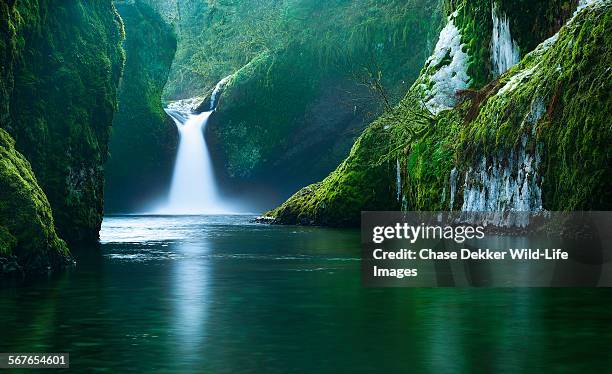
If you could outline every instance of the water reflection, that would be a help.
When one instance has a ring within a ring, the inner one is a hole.
[[[0,289],[0,351],[70,351],[74,370],[124,372],[128,366],[133,372],[264,372],[268,373],[309,372],[520,372],[537,368],[571,371],[593,371],[609,367],[612,329],[609,325],[612,290],[498,289],[470,290],[446,289],[366,289],[360,285],[359,234],[355,231],[251,225],[249,217],[188,217],[115,217],[105,220],[101,248],[74,249],[78,267],[62,276],[33,284]]]
[[[429,371],[436,373],[446,373],[461,372],[465,365],[463,352],[464,342],[462,342],[462,326],[461,315],[463,311],[458,308],[456,296],[451,294],[443,298],[432,299],[429,309],[430,321],[426,327],[429,332],[425,335],[430,349],[427,350],[428,356],[428,361],[430,364]]]
[[[181,358],[191,361],[198,358],[206,334],[205,330],[207,310],[211,301],[209,287],[209,275],[210,269],[205,257],[210,250],[206,242],[196,243],[187,242],[173,246],[183,260],[174,262],[172,273],[172,301],[174,312],[172,331],[176,333],[176,344]]]

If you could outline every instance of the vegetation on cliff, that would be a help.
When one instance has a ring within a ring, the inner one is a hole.
[[[178,42],[177,50],[163,98],[170,99],[208,96],[218,82],[228,75],[233,75],[222,96],[219,106],[208,127],[207,137],[221,180],[230,179],[225,187],[246,186],[252,195],[254,185],[263,185],[267,191],[280,187],[283,197],[298,186],[324,176],[345,156],[354,140],[370,120],[388,106],[395,104],[418,75],[420,68],[430,52],[443,19],[440,1],[354,0],[323,1],[319,0],[285,0],[197,2],[183,0],[167,1],[145,0],[175,26]],[[318,155],[315,162],[306,162],[314,155]]]
[[[378,2],[364,0],[357,2],[340,1],[332,3],[317,1],[285,2],[286,12],[291,18],[283,20],[281,42],[266,47],[237,72],[226,88],[210,129],[210,139],[218,159],[233,184],[251,182],[294,188],[299,184],[308,183],[328,173],[346,154],[354,140],[372,118],[388,107],[398,102],[401,95],[417,77],[419,69],[430,52],[442,18],[438,1]]]
[[[25,272],[45,272],[63,267],[70,262],[70,255],[67,246],[56,234],[50,205],[44,193],[38,184],[28,161],[14,147],[14,141],[6,131],[0,128],[0,277],[12,273],[16,275]]]
[[[123,63],[123,52],[120,45],[123,34],[122,23],[110,1],[85,2],[81,1],[51,5],[47,1],[9,1],[0,3],[0,58],[2,62],[0,73],[0,258],[1,272],[33,272],[59,268],[70,261],[68,249],[56,233],[56,228],[61,237],[72,241],[97,239],[102,216],[102,199],[103,163],[106,157],[109,128],[116,105],[116,89]]]
[[[442,1],[408,2],[387,1],[383,2],[361,1],[325,3],[314,0],[283,3],[292,18],[275,18],[279,29],[286,31],[264,45],[236,75],[227,88],[218,111],[213,118],[209,136],[219,163],[231,179],[231,184],[262,181],[267,185],[289,184],[291,188],[323,177],[342,160],[357,137],[371,120],[398,103],[413,82],[432,48],[441,23]],[[524,1],[496,1],[496,11],[505,14],[511,19],[517,45],[522,52],[530,51],[541,41],[556,31],[573,10],[571,0],[551,0],[544,4]],[[467,72],[471,78],[471,88],[479,88],[492,79],[489,49],[493,25],[491,3],[480,1],[446,2],[447,7],[458,11],[456,23],[463,34],[471,37],[463,43],[471,52]]]
[[[110,146],[110,156],[106,166],[105,206],[106,212],[125,212],[142,211],[144,205],[159,197],[168,190],[176,150],[177,134],[175,125],[163,110],[161,100],[162,92],[176,51],[176,39],[173,29],[151,7],[139,1],[132,3],[115,3],[125,25],[126,37],[124,44],[126,59],[123,78],[120,85],[119,108],[114,118]]]
[[[110,0],[98,1],[76,1],[57,3],[33,0],[2,3],[12,15],[9,22],[13,35],[5,45],[13,48],[12,58],[2,63],[12,64],[13,84],[10,100],[7,104],[9,116],[0,125],[11,134],[16,143],[15,147],[28,159],[42,188],[49,200],[60,236],[69,241],[96,240],[102,219],[103,203],[103,166],[106,159],[110,127],[117,101],[116,89],[121,75],[124,57],[122,48],[123,28],[121,20]]]
[[[454,63],[459,54],[445,44],[440,58],[432,56],[417,82],[398,106],[374,122],[355,143],[348,158],[323,181],[303,189],[278,208],[267,213],[281,223],[357,225],[362,210],[530,210],[547,209],[551,210],[610,209],[612,200],[607,184],[612,176],[611,130],[609,122],[611,104],[610,93],[612,53],[609,29],[612,25],[612,3],[605,1],[596,1],[583,9],[556,34],[525,56],[520,63],[497,79],[493,79],[490,68],[488,56],[478,46],[489,46],[490,37],[474,37],[470,30],[482,30],[482,27],[467,27],[474,19],[467,10],[476,3],[456,2],[450,10],[449,24],[453,23],[461,36],[461,50],[467,54],[465,69],[469,69],[467,86],[452,92],[451,107],[432,107],[429,100],[447,92],[434,90],[438,73]],[[573,13],[559,6],[560,13],[550,19],[551,25],[564,23]],[[482,0],[479,7],[490,12],[493,4]],[[523,52],[534,40],[528,38]]]

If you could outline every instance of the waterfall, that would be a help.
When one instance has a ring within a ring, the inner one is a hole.
[[[218,82],[213,91],[211,95],[210,104],[210,110],[213,111],[216,109],[218,103],[219,95],[229,81],[232,77],[232,75],[231,75],[224,78],[220,81]]]
[[[491,43],[491,54],[492,68],[494,77],[500,76],[514,65],[520,61],[520,54],[518,44],[512,40],[509,21],[506,15],[498,11],[496,4],[492,8],[493,29]]]
[[[215,181],[214,172],[208,148],[204,137],[204,133],[210,116],[214,112],[214,107],[209,111],[197,114],[193,112],[193,105],[189,100],[173,102],[164,110],[173,119],[178,129],[179,135],[178,151],[169,195],[167,204],[156,212],[162,214],[215,214],[228,213],[228,208],[219,195]]]

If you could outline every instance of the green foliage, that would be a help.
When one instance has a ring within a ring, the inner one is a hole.
[[[6,131],[0,129],[0,265],[8,258],[15,258],[19,267],[32,271],[47,271],[48,267],[57,268],[69,263],[70,257],[66,244],[56,235],[50,206],[44,193],[38,184],[29,163],[14,147],[14,142]],[[0,276],[7,270],[0,266]]]
[[[374,91],[358,78],[361,73],[379,78],[385,97],[393,104],[397,103],[410,83],[415,79],[433,44],[432,40],[439,28],[440,12],[437,8],[438,1],[383,1],[361,0],[357,1],[283,0],[285,1],[259,1],[243,14],[241,5],[215,5],[212,32],[222,25],[225,32],[239,32],[242,38],[239,42],[221,32],[191,45],[198,49],[211,40],[222,39],[223,43],[204,54],[210,59],[196,63],[201,67],[219,61],[218,53],[229,48],[242,57],[237,59],[235,65],[226,67],[222,75],[209,74],[215,80],[204,83],[204,90],[210,90],[217,80],[230,73],[235,73],[231,84],[226,88],[210,127],[213,149],[234,182],[275,176],[279,179],[268,183],[284,183],[288,179],[312,180],[312,174],[319,175],[326,173],[344,156],[356,136],[373,116],[381,113],[385,104],[381,98],[381,91]],[[296,166],[309,161],[313,153],[331,155],[324,159],[295,175]],[[241,23],[228,16],[215,23],[220,14],[230,13],[238,17],[254,17],[261,12],[267,14],[255,22],[245,21]],[[173,70],[174,75],[181,65],[181,41]],[[274,12],[263,11],[268,3],[275,3]],[[171,78],[166,89],[172,90],[178,84]],[[266,41],[256,42],[256,35],[263,36]]]
[[[177,141],[176,127],[164,111],[161,102],[162,92],[176,51],[176,39],[173,29],[149,6],[139,1],[132,4],[116,4],[124,22],[127,37],[124,43],[126,58],[123,78],[120,87],[118,112],[114,115],[111,140],[109,146],[110,156],[106,166],[105,209],[109,212],[136,211],[143,208],[142,204],[160,196],[167,189],[171,175]]]
[[[174,23],[180,38],[176,58],[167,87],[168,98],[179,98],[193,96],[211,89],[215,83],[228,74],[236,71],[264,52],[273,54],[288,48],[304,49],[305,58],[312,58],[323,68],[346,65],[378,54],[387,56],[386,67],[404,68],[416,60],[422,63],[421,57],[427,54],[427,44],[435,33],[437,24],[432,27],[432,19],[438,19],[437,1],[412,1],[336,0],[332,1],[306,0],[211,1],[203,2],[175,1],[175,9],[169,10],[160,2],[149,0],[156,8],[161,8]]]
[[[123,31],[122,23],[110,0],[98,1],[78,1],[55,3],[34,0],[17,2],[10,9],[16,16],[10,21],[15,29],[14,38],[10,43],[16,47],[11,60],[2,61],[12,65],[14,88],[7,106],[9,115],[1,124],[15,139],[17,149],[28,158],[40,184],[50,201],[60,235],[70,241],[97,239],[102,217],[103,165],[107,155],[107,146],[111,122],[116,106],[116,89],[122,71],[124,55],[121,46]]]
[[[401,208],[411,210],[443,210],[449,206],[451,169],[457,168],[460,182],[468,170],[482,160],[483,156],[487,159],[519,149],[521,138],[528,137],[527,152],[533,153],[538,146],[543,155],[539,172],[545,210],[611,209],[612,197],[608,185],[612,172],[612,129],[609,125],[612,105],[610,95],[612,53],[611,49],[612,5],[606,4],[587,9],[561,30],[556,40],[552,39],[524,58],[519,65],[470,96],[454,109],[442,112],[429,123],[419,98],[419,84],[415,85],[393,112],[383,116],[372,124],[355,143],[348,158],[322,182],[302,189],[280,207],[267,213],[281,223],[326,224],[335,225],[358,224],[360,211],[398,209],[395,163],[399,163],[401,178]],[[453,209],[460,207],[463,192],[459,181]]]

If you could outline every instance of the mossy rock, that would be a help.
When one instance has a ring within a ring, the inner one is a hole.
[[[451,170],[455,179],[460,181],[484,159],[487,164],[495,157],[508,158],[514,152],[541,152],[542,161],[535,172],[538,185],[542,190],[542,208],[549,210],[612,210],[612,193],[608,187],[612,176],[612,129],[609,125],[612,114],[611,87],[612,67],[612,3],[599,2],[583,10],[556,35],[525,56],[521,62],[497,80],[490,82],[478,91],[469,91],[456,107],[434,116],[423,108],[418,82],[398,106],[372,124],[355,143],[348,158],[323,181],[303,189],[278,208],[265,214],[284,224],[320,224],[340,226],[358,224],[360,212],[368,210],[437,210],[460,209],[464,191],[460,184],[455,185],[455,195],[451,197]]]
[[[14,142],[6,131],[0,129],[0,276],[12,270],[30,273],[37,272],[46,272],[52,269],[61,268],[70,263],[71,259],[67,246],[56,234],[50,205],[44,193],[38,184],[29,163],[22,154],[15,150]]]
[[[117,3],[116,5],[125,25],[126,38],[123,44],[126,52],[126,61],[120,86],[118,110],[113,119],[112,133],[109,146],[110,155],[106,164],[105,185],[105,211],[109,213],[143,211],[153,201],[168,191],[172,173],[178,140],[177,129],[170,117],[164,112],[161,100],[162,93],[176,50],[176,38],[172,27],[167,23],[149,6],[137,1],[133,3]]]
[[[2,52],[10,51],[10,56],[4,57],[2,63],[3,68],[11,71],[10,77],[5,77],[10,84],[10,100],[3,103],[8,115],[3,118],[0,124],[14,139],[16,149],[27,158],[52,207],[58,231],[67,241],[96,241],[102,221],[104,166],[107,157],[110,128],[117,103],[117,88],[122,71],[124,56],[121,44],[124,36],[122,23],[111,0],[91,1],[74,1],[53,3],[41,0],[19,0],[3,6],[6,11],[1,22],[11,25],[11,30]]]

